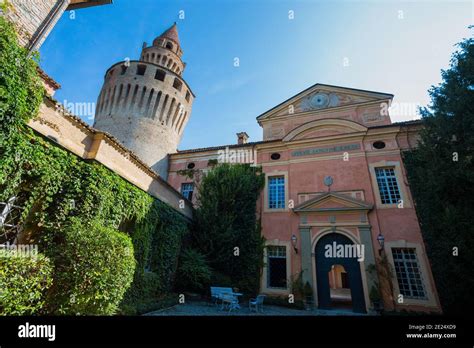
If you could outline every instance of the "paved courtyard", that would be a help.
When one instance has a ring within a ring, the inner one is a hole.
[[[358,315],[363,315],[347,310],[320,310],[316,309],[312,310],[302,310],[270,305],[264,305],[263,312],[255,313],[254,311],[250,312],[249,308],[241,304],[242,308],[230,312],[227,310],[222,310],[220,306],[211,305],[206,302],[197,301],[184,304],[176,305],[169,308],[144,314],[148,316],[257,316],[328,316],[332,316],[343,315],[347,316]]]

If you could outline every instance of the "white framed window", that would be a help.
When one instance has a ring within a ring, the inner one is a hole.
[[[194,186],[194,184],[192,183],[183,183],[181,186],[181,194],[186,198],[191,201],[193,196]]]
[[[379,189],[380,199],[382,204],[397,204],[401,198],[400,190],[398,185],[394,167],[379,167],[375,169],[376,180]]]
[[[395,268],[395,271],[400,293],[406,298],[411,299],[426,299],[426,293],[421,275],[419,263],[417,257],[415,248],[392,248],[392,255]]]
[[[267,248],[267,288],[287,289],[287,265],[286,246],[276,246],[268,245]]]
[[[268,178],[268,209],[285,209],[285,176],[273,176]]]
[[[15,204],[18,200],[17,196],[13,196],[5,202],[0,202],[0,247],[6,244],[16,244],[20,230],[20,226],[21,216],[23,208],[20,206]]]

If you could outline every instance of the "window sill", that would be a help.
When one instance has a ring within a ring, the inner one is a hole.
[[[402,208],[398,208],[398,203],[393,203],[389,204],[379,203],[378,205],[377,203],[377,208],[382,209],[403,209],[407,207]]]
[[[397,303],[396,305],[397,307],[412,306],[416,305],[417,306],[430,307],[437,308],[438,306],[434,302],[429,299],[411,299],[405,298],[403,303]]]
[[[290,290],[287,287],[286,289],[280,288],[274,288],[264,287],[261,292],[264,293],[271,295],[286,295],[288,294]]]
[[[267,208],[263,211],[266,213],[281,212],[287,212],[290,210],[286,208]]]

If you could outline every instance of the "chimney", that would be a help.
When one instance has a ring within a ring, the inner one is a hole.
[[[249,136],[248,135],[246,132],[239,132],[238,134],[237,132],[238,142],[239,145],[246,144],[248,141]]]

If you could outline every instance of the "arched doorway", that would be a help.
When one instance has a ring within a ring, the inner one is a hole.
[[[345,275],[344,286],[348,286],[350,290],[351,301],[352,305],[352,311],[360,313],[366,313],[366,309],[360,268],[360,264],[356,257],[326,257],[326,245],[333,246],[335,242],[338,245],[350,245],[355,244],[347,237],[338,233],[330,233],[320,238],[315,247],[316,271],[316,281],[318,297],[318,304],[320,309],[333,309],[335,308],[332,302],[329,275],[334,266],[338,265],[344,268]]]

